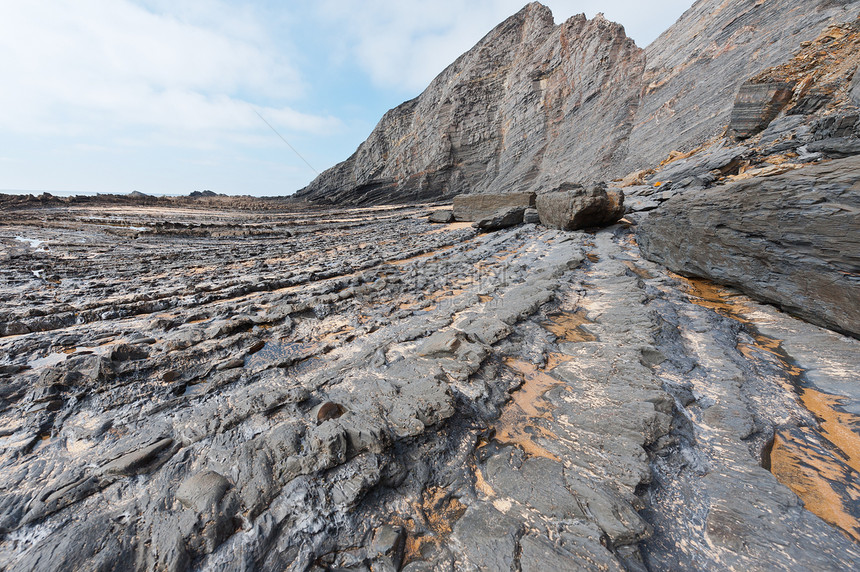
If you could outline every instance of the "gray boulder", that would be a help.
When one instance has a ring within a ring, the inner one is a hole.
[[[748,81],[741,85],[730,116],[729,131],[735,138],[742,139],[750,137],[764,130],[790,101],[792,97],[794,85],[790,83],[780,82],[756,83]]]
[[[806,147],[809,153],[821,153],[831,158],[843,158],[855,155],[860,154],[860,139],[852,137],[833,137],[810,143]]]
[[[507,207],[509,208],[501,209],[489,217],[481,219],[475,222],[473,226],[484,231],[494,231],[518,225],[523,223],[525,208],[521,207]]]
[[[624,196],[622,191],[617,189],[608,190],[600,185],[594,185],[587,188],[571,184],[563,184],[557,190],[537,196],[536,202],[541,224],[549,227],[568,231],[609,225],[620,219],[624,213]]]
[[[445,224],[450,223],[454,221],[454,213],[450,210],[439,210],[431,213],[428,218],[428,221],[432,223],[441,223]]]

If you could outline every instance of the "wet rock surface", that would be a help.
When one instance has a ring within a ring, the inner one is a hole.
[[[565,232],[528,224],[481,235],[467,223],[430,224],[426,205],[349,210],[188,210],[157,207],[20,209],[1,215],[3,328],[0,344],[0,566],[8,570],[71,569],[452,569],[853,569],[860,563],[858,544],[856,430],[860,399],[850,372],[857,372],[860,342],[793,318],[739,295],[686,280],[641,257],[633,227],[625,222],[596,232]]]

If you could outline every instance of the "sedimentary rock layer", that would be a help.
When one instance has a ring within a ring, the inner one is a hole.
[[[752,179],[694,193],[684,193],[666,202],[641,225],[640,240],[644,253],[675,271],[710,278],[718,282],[735,286],[758,298],[771,302],[804,319],[860,337],[860,231],[860,158],[854,157],[830,162],[775,176]]]
[[[639,83],[644,67],[644,53],[625,35],[622,27],[599,16],[589,21],[581,14],[556,27],[549,8],[534,2],[504,22],[440,74],[420,96],[388,112],[352,157],[322,174],[296,196],[310,201],[355,204],[406,201],[492,190],[496,192],[536,190],[565,181],[589,181],[617,173],[639,96]]]
[[[800,505],[796,496],[760,464],[778,430],[777,466],[798,457],[805,471],[788,486],[825,493],[831,510],[818,513],[860,538],[860,515],[856,507],[855,417],[841,410],[814,410],[828,425],[823,432],[786,379],[815,383],[849,399],[820,394],[815,403],[860,412],[856,382],[860,343],[763,307],[752,308],[742,323],[713,311],[703,293],[640,256],[631,227],[618,225],[591,233],[555,231],[531,224],[483,235],[463,224],[433,225],[423,207],[288,212],[102,207],[0,211],[2,323],[16,325],[0,337],[0,565],[8,571],[72,569],[367,570],[578,569],[713,569],[856,570],[860,552],[850,539]],[[756,329],[763,316],[778,339],[763,339]]]
[[[326,171],[296,196],[314,202],[359,204],[401,202],[483,192],[545,191],[565,182],[584,183],[608,179],[657,165],[674,150],[689,150],[725,132],[740,87],[758,73],[788,61],[803,42],[814,39],[829,22],[852,22],[860,9],[860,2],[768,0],[700,0],[643,52],[626,36],[622,27],[599,16],[590,21],[579,15],[556,27],[549,9],[534,2],[501,24],[433,80],[423,94],[386,113],[371,135],[348,160]],[[764,127],[781,108],[769,101],[763,110],[756,100],[744,116],[754,129],[740,131],[746,136]]]
[[[642,81],[643,92],[627,147],[629,152],[625,162],[628,171],[654,167],[674,150],[687,151],[723,133],[728,123],[739,88],[745,81],[766,69],[788,61],[804,41],[812,41],[828,23],[854,21],[860,8],[860,1],[815,0],[800,3],[793,0],[698,0],[677,22],[646,48],[646,70]]]

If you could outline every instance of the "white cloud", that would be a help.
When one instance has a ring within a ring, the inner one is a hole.
[[[418,94],[432,78],[504,19],[520,10],[527,0],[363,0],[319,0],[316,4],[261,0],[5,0],[0,15],[0,141],[0,187],[26,189],[79,189],[106,192],[134,188],[156,192],[186,192],[197,187],[227,192],[286,193],[305,185],[314,175],[253,112],[255,108],[313,164],[320,169],[346,158],[369,132],[389,102]],[[628,26],[628,33],[643,45],[643,36],[655,37],[679,15],[688,1],[592,0],[545,0],[559,22],[580,11],[592,17],[597,10]]]
[[[299,96],[305,87],[297,70],[267,40],[266,32],[250,15],[213,0],[173,3],[150,0],[145,7],[127,0],[31,0],[6,4],[0,24],[0,74],[6,87],[0,91],[0,129],[28,133],[89,134],[135,127],[180,132],[206,130],[237,131],[261,126],[247,99],[276,102]],[[299,113],[282,104],[265,107],[263,112],[286,129],[322,133],[338,125],[337,119]]]
[[[465,3],[455,0],[437,0],[433,2],[396,2],[389,0],[322,0],[317,5],[317,17],[343,33],[341,49],[353,57],[378,85],[416,91],[425,88],[431,79],[504,19],[518,11],[523,6],[521,0],[505,0],[499,1],[481,0]]]
[[[475,44],[495,26],[521,9],[527,3],[522,0],[480,0],[464,3],[459,0],[437,0],[433,2],[407,2],[391,0],[321,0],[317,5],[317,18],[339,31],[341,59],[354,58],[378,86],[413,92],[421,91],[443,69]],[[590,17],[601,11],[609,18],[625,25],[628,35],[638,40],[640,46],[646,45],[675,20],[691,4],[693,0],[666,0],[646,3],[639,0],[568,1],[562,0],[545,0],[544,4],[552,8],[557,24],[578,13],[585,13]]]

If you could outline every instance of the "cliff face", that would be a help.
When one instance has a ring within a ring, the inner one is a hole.
[[[745,81],[768,68],[784,63],[795,53],[801,43],[813,40],[829,22],[850,21],[856,16],[860,1],[814,0],[803,2],[792,0],[699,0],[681,18],[646,49],[646,68],[642,83],[644,88],[629,141],[629,153],[624,165],[628,171],[652,167],[664,159],[674,150],[687,151],[722,134],[728,123],[739,88]]]
[[[370,136],[348,160],[323,173],[295,197],[313,202],[344,204],[385,203],[440,199],[463,193],[545,191],[567,181],[584,183],[609,179],[654,166],[675,150],[688,151],[725,133],[740,86],[755,75],[789,60],[802,42],[813,40],[828,23],[851,21],[860,9],[860,2],[831,0],[699,0],[670,28],[644,51],[627,38],[622,27],[599,16],[589,21],[581,14],[556,27],[550,10],[537,2],[528,5],[496,28],[439,75],[419,97],[387,112]]]
[[[434,199],[469,192],[537,189],[560,180],[591,180],[618,171],[639,99],[639,83],[645,64],[644,53],[625,35],[622,27],[599,16],[591,21],[579,15],[556,27],[550,9],[533,2],[490,32],[484,39],[440,74],[420,96],[388,112],[352,157],[322,174],[296,196],[310,201],[356,204]]]

